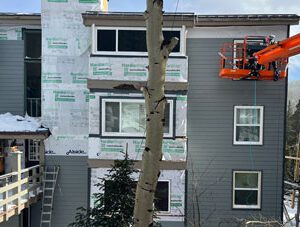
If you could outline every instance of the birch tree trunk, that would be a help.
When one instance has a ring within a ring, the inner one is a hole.
[[[168,41],[164,41],[162,32],[163,20],[163,0],[147,0],[147,9],[144,14],[147,28],[147,44],[149,64],[149,75],[147,85],[141,89],[144,93],[146,112],[146,139],[145,148],[143,152],[142,165],[139,180],[137,186],[134,213],[134,227],[147,227],[153,225],[154,206],[153,205],[155,192],[160,172],[160,163],[162,159],[162,145],[163,135],[164,113],[166,100],[164,90],[166,66],[169,54],[178,43],[178,38],[173,38]]]

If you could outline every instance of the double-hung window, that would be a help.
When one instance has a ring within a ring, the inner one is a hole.
[[[263,143],[263,106],[235,106],[234,109],[234,136],[233,143],[237,145],[262,145]]]
[[[114,99],[108,98],[106,99],[102,99],[101,103],[102,107],[102,118],[101,123],[102,125],[101,130],[102,136],[110,136],[139,137],[144,137],[146,128],[146,119],[145,104],[143,99]],[[168,100],[165,106],[164,137],[173,137],[173,100]]]
[[[260,209],[261,205],[261,172],[259,171],[233,171],[233,208],[250,209]]]

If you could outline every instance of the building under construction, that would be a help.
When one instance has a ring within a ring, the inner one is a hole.
[[[0,116],[15,123],[30,122],[30,130],[23,125],[14,129],[0,128],[0,166],[3,159],[0,193],[0,227],[28,227],[47,226],[64,227],[74,221],[76,208],[94,206],[93,193],[99,192],[95,184],[105,175],[115,159],[122,159],[124,152],[128,152],[130,158],[136,161],[136,168],[140,167],[145,140],[145,107],[142,93],[134,87],[144,85],[148,76],[145,20],[142,13],[107,12],[108,4],[105,0],[42,0],[41,14],[0,14]],[[180,41],[170,55],[167,66],[165,91],[167,99],[164,130],[162,171],[159,179],[157,196],[160,202],[155,204],[158,211],[157,215],[163,227],[203,226],[238,226],[246,220],[257,220],[261,218],[281,222],[283,211],[283,182],[288,75],[286,68],[288,57],[299,53],[299,35],[290,39],[290,26],[299,24],[299,16],[287,14],[253,15],[195,15],[191,13],[164,13],[164,38],[178,37]],[[11,152],[9,147],[15,147],[23,153]],[[275,41],[270,42],[270,34],[276,36]],[[7,153],[12,156],[10,169]],[[30,117],[19,118],[14,115],[23,116],[27,113]]]

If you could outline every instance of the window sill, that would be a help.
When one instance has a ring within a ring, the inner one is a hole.
[[[241,146],[245,145],[248,146],[246,145],[255,146],[262,146],[263,144],[263,142],[243,142],[235,141],[234,140],[233,145],[243,145]]]
[[[91,53],[90,57],[110,57],[131,58],[138,58],[138,57],[142,58],[146,58],[148,57],[148,53],[124,53],[108,52],[109,53],[101,52]],[[168,57],[171,58],[179,58],[186,59],[187,57],[186,55],[180,54],[172,54]]]
[[[239,205],[235,205],[231,208],[234,210],[261,210],[261,207],[259,206],[251,206]]]

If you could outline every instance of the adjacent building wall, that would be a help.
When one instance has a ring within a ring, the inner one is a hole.
[[[204,226],[231,226],[236,226],[236,219],[261,215],[269,218],[281,219],[282,212],[281,208],[282,198],[282,177],[285,106],[286,80],[276,81],[234,81],[218,78],[219,60],[218,52],[224,42],[233,42],[233,38],[243,38],[245,34],[258,35],[265,34],[266,32],[278,33],[281,38],[286,35],[287,27],[276,27],[258,28],[241,27],[236,33],[234,27],[224,28],[200,28],[190,32],[190,37],[187,41],[187,53],[189,57],[189,82],[188,107],[188,171],[187,202],[187,224],[197,223],[198,218]],[[233,145],[234,111],[234,105],[264,105],[264,137],[262,146],[245,146]],[[232,170],[262,170],[262,203],[260,210],[232,209]]]
[[[22,215],[16,215],[12,217],[7,221],[0,224],[1,227],[18,227],[20,226],[21,220]]]
[[[8,112],[19,115],[24,115],[24,67],[24,44],[23,40],[0,40],[0,95],[0,114]]]

